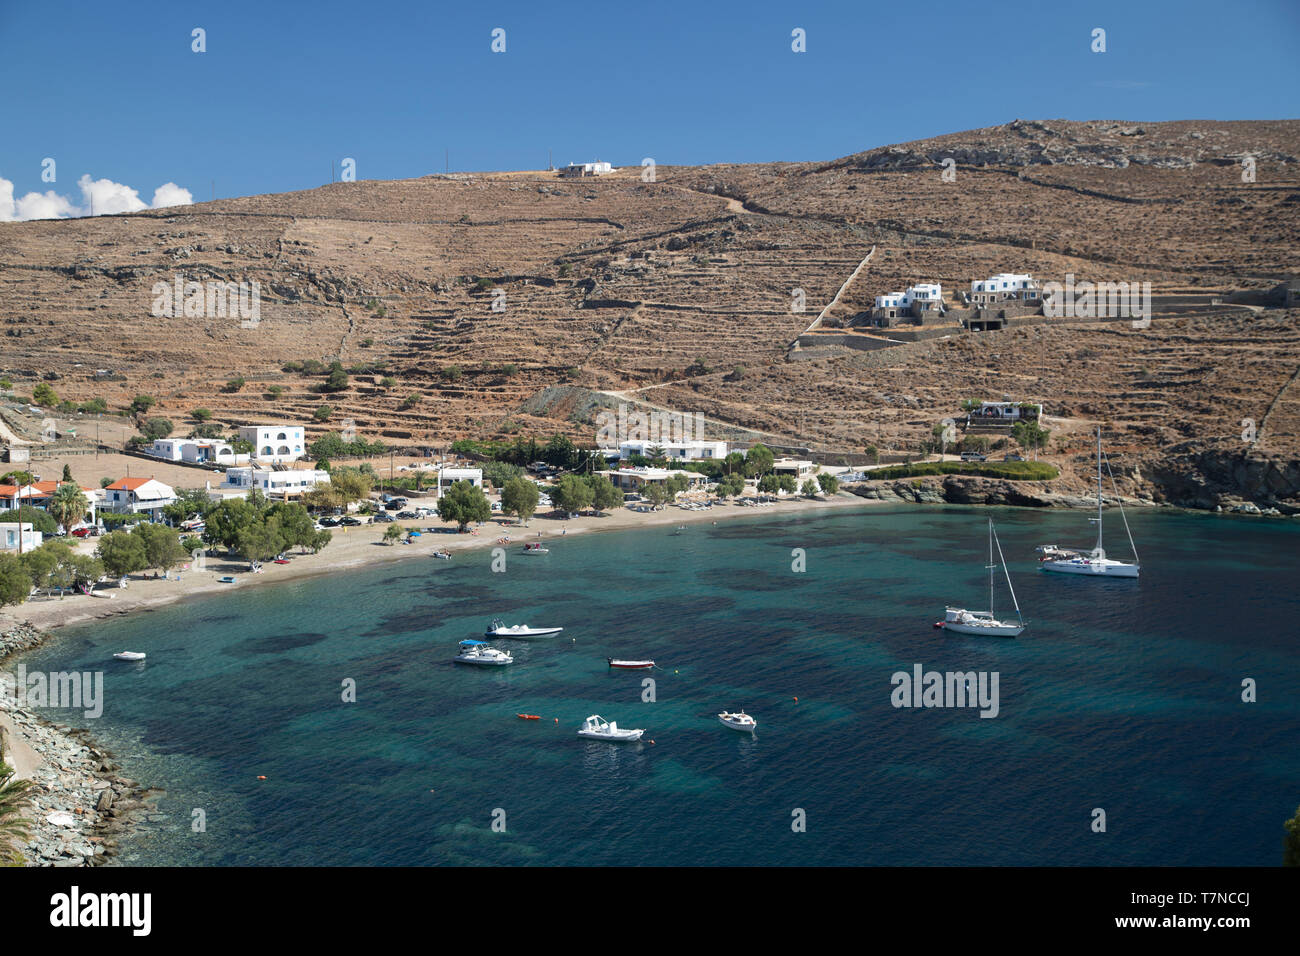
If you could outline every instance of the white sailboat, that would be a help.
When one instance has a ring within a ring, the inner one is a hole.
[[[1134,562],[1130,563],[1108,558],[1104,549],[1102,528],[1103,517],[1101,429],[1099,425],[1097,432],[1097,517],[1089,520],[1097,524],[1098,535],[1095,547],[1089,551],[1061,548],[1055,545],[1042,545],[1036,550],[1044,556],[1040,559],[1040,570],[1051,572],[1114,577],[1138,578],[1140,565],[1137,560],[1136,548],[1124,514],[1122,501],[1119,502],[1120,511],[1134,556]],[[1119,496],[1116,488],[1117,502]]]
[[[972,611],[962,608],[947,607],[944,620],[936,623],[936,627],[957,633],[975,635],[1005,637],[1017,637],[1027,626],[1023,621],[1006,566],[1004,557],[995,533],[991,517],[988,521],[989,539],[989,611]],[[998,565],[993,562],[994,544],[1015,606],[1017,618],[1016,622],[997,620],[993,610],[994,573]]]

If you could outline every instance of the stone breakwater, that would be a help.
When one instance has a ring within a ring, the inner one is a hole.
[[[24,815],[30,822],[30,839],[19,848],[29,866],[98,866],[115,857],[119,835],[144,818],[153,808],[146,803],[156,794],[117,774],[119,768],[108,751],[99,746],[87,731],[53,723],[33,711],[19,706],[13,685],[14,669],[8,659],[41,643],[47,635],[28,624],[15,624],[0,631],[0,733],[6,733],[6,761],[12,765],[19,763],[18,747],[39,761],[30,775],[35,787],[29,792],[30,804]]]

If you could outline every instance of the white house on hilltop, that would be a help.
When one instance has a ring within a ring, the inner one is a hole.
[[[249,461],[249,455],[235,453],[233,445],[229,442],[217,439],[168,439],[156,439],[147,450],[151,456],[174,462],[181,461],[199,464],[210,463],[225,465],[235,465]]]
[[[561,176],[565,178],[581,178],[607,174],[614,170],[609,162],[590,162],[581,164],[570,164],[561,170]]]
[[[984,280],[972,281],[970,299],[973,305],[986,305],[996,302],[1010,300],[1035,301],[1041,298],[1041,284],[1029,274],[1019,274],[1001,273]]]
[[[257,461],[284,462],[296,460],[305,456],[305,427],[300,425],[280,424],[240,426],[238,432],[240,438],[251,443],[254,449],[253,458]]]
[[[943,313],[942,288],[940,283],[919,283],[902,292],[876,296],[874,302],[873,319],[884,320],[896,319],[906,315],[920,318],[926,313]]]

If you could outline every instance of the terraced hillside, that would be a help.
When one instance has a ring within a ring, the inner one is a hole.
[[[541,171],[334,184],[311,190],[92,219],[0,224],[0,369],[24,395],[43,377],[67,400],[103,399],[119,408],[144,391],[178,424],[197,406],[227,424],[293,417],[326,432],[350,420],[361,434],[416,446],[455,438],[562,431],[590,441],[592,401],[553,400],[556,385],[607,401],[634,399],[692,411],[784,442],[828,451],[916,443],[964,397],[1010,395],[1044,401],[1064,436],[1084,420],[1105,419],[1144,459],[1159,460],[1191,441],[1240,450],[1241,418],[1267,419],[1266,438],[1250,449],[1293,460],[1300,450],[1294,377],[1300,363],[1296,311],[1257,308],[1155,320],[1149,329],[1061,323],[954,337],[865,354],[827,343],[795,354],[788,348],[843,287],[826,331],[869,309],[873,296],[929,280],[954,290],[997,271],[1031,272],[1041,279],[1148,282],[1157,296],[1267,290],[1295,274],[1300,252],[1300,122],[1018,122],[862,153],[825,163],[658,167],[655,183],[642,181],[639,167],[578,182]],[[171,318],[154,314],[154,284],[183,280],[260,283],[261,320],[246,328],[237,317]],[[354,373],[342,391],[322,393],[323,376],[283,370],[301,360],[340,361]],[[1242,181],[1246,156],[1254,160],[1254,182]],[[845,282],[874,246],[875,252],[851,284]]]

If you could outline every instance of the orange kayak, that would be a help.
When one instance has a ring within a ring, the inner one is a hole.
[[[540,715],[522,714],[517,714],[516,716],[521,719],[530,720],[540,720]]]

